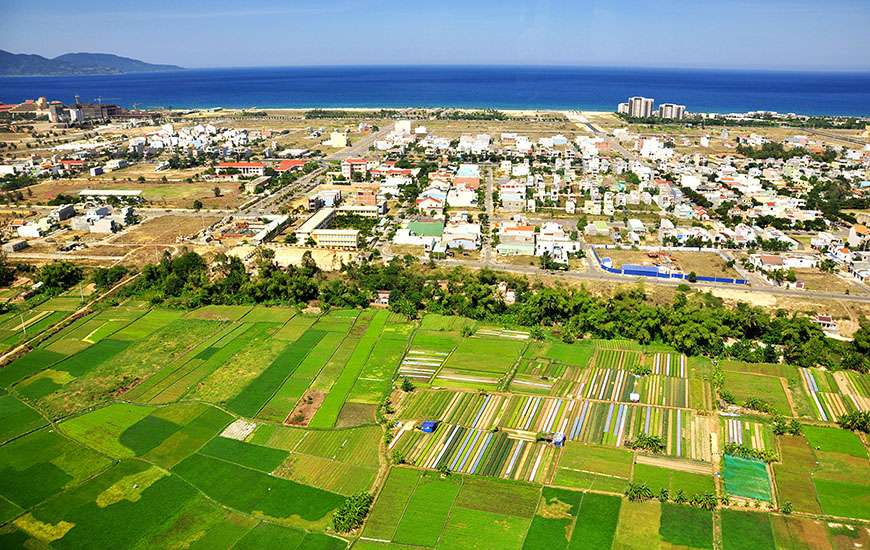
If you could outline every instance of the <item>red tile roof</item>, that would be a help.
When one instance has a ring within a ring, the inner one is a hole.
[[[275,170],[278,172],[283,172],[297,168],[301,168],[305,165],[305,161],[300,159],[289,159],[287,160],[283,160],[276,166]]]

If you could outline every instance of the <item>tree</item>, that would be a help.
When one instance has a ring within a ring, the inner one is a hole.
[[[0,251],[0,286],[8,286],[12,284],[16,277],[16,270],[14,266],[9,263],[5,252]]]
[[[198,210],[202,209],[204,205],[203,204],[201,200],[197,199],[195,201],[194,199],[192,206],[194,210]]]
[[[217,186],[216,185],[213,189],[213,193],[216,198],[221,196],[221,189]]]
[[[92,278],[96,287],[101,290],[107,289],[122,279],[126,275],[128,271],[125,267],[119,265],[108,268],[98,268],[94,270]]]
[[[870,433],[870,411],[853,411],[840,416],[837,422],[843,429],[854,431],[858,431],[866,433]]]
[[[401,386],[402,391],[409,393],[413,391],[414,391],[415,387],[411,380],[407,377],[403,377],[402,381]]]
[[[82,268],[76,265],[66,261],[56,261],[41,267],[37,275],[37,280],[43,284],[42,291],[51,294],[58,294],[71,287],[82,280],[83,274]]]
[[[686,279],[688,282],[693,283],[697,282],[697,274],[693,271],[692,271],[687,275]]]

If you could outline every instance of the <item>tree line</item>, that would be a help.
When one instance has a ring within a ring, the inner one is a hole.
[[[270,249],[258,249],[251,274],[238,258],[219,255],[211,265],[195,252],[186,252],[171,258],[167,253],[159,263],[146,266],[137,280],[124,290],[168,306],[192,308],[210,304],[308,304],[316,301],[322,307],[367,307],[379,290],[389,290],[389,309],[413,319],[427,312],[461,316],[511,326],[533,327],[533,334],[541,334],[544,327],[567,343],[585,337],[608,339],[625,338],[644,344],[661,342],[689,355],[725,357],[754,362],[784,362],[800,366],[822,366],[867,371],[870,367],[870,323],[863,321],[852,343],[831,339],[808,316],[783,310],[770,311],[744,303],[731,307],[708,293],[692,292],[690,285],[681,285],[671,303],[654,303],[639,286],[603,298],[582,287],[549,286],[518,276],[486,270],[471,271],[460,268],[446,269],[420,263],[413,257],[395,258],[386,263],[372,262],[343,266],[340,272],[326,273],[320,270],[308,252],[299,266],[277,267]],[[502,281],[516,293],[516,303],[507,304],[497,288]]]

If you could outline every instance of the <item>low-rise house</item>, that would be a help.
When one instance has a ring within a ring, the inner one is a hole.
[[[266,167],[264,163],[260,162],[230,162],[227,161],[218,163],[215,171],[219,174],[239,174],[246,177],[259,177],[265,175],[265,171]]]

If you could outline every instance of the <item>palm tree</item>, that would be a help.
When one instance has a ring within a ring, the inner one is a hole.
[[[677,491],[677,492],[673,499],[674,502],[678,504],[682,504],[686,502],[687,498],[683,490],[681,489]]]
[[[717,506],[718,501],[715,495],[710,492],[700,495],[699,505],[702,509],[710,511],[715,510]]]

